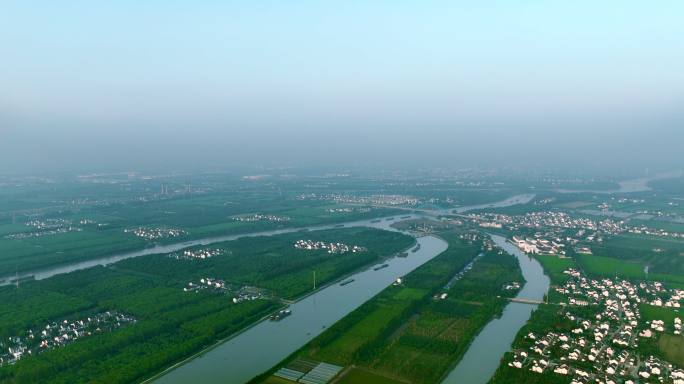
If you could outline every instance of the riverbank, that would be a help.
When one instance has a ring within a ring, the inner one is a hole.
[[[172,371],[210,352],[221,345],[237,337],[263,322],[269,320],[271,314],[269,313],[253,323],[228,337],[218,340],[211,345],[161,371],[151,376],[147,379],[140,382],[144,384],[153,382]],[[365,265],[351,272],[341,276],[327,283],[288,302],[278,309],[282,309],[301,301],[312,295],[316,294],[325,289],[351,277],[362,271],[368,270],[373,265],[378,263],[376,262]],[[416,246],[419,242],[416,240],[409,246],[399,251],[404,252]],[[380,260],[389,260],[394,257],[398,252],[393,253],[385,256]]]
[[[484,384],[488,382],[498,367],[501,359],[509,349],[518,331],[529,319],[536,305],[511,302],[506,305],[501,316],[493,320],[486,325],[472,342],[467,352],[458,364],[442,382],[444,384],[466,383],[471,384]],[[515,256],[521,268],[525,284],[515,297],[519,298],[539,301],[543,299],[550,286],[550,281],[539,262],[523,253],[507,241],[504,237],[496,235],[490,235],[496,245],[508,253]]]
[[[55,262],[31,268],[16,270],[12,267],[12,273],[0,275],[0,286],[12,284],[16,278],[41,280],[55,275],[88,268],[99,265],[107,265],[124,259],[158,253],[166,253],[178,251],[188,247],[199,245],[208,245],[213,243],[238,239],[244,237],[294,232],[309,229],[330,229],[340,226],[371,221],[377,219],[384,219],[400,212],[398,209],[386,208],[381,208],[372,216],[350,218],[346,217],[333,218],[309,225],[293,225],[293,223],[247,223],[227,230],[202,231],[196,235],[191,229],[185,237],[160,239],[152,243],[139,244],[141,240],[134,237],[124,236],[120,242],[127,242],[124,246],[119,245],[114,251],[100,251],[96,257],[83,255],[79,257],[72,257],[66,262]],[[68,248],[78,248],[76,244],[69,243]]]
[[[386,262],[388,267],[375,271],[371,268],[351,276],[355,281],[344,286],[334,284],[291,305],[292,315],[278,322],[264,321],[207,353],[159,378],[154,382],[165,383],[183,383],[199,378],[206,383],[244,383],[261,372],[265,371],[315,337],[393,282],[397,276],[403,276],[446,250],[447,244],[434,237],[423,237],[418,239],[421,249],[407,257],[395,257]],[[220,371],[214,368],[221,365]]]
[[[243,331],[278,308],[278,301],[268,300],[270,296],[301,297],[311,289],[310,280],[312,270],[317,268],[321,284],[337,280],[364,265],[369,266],[412,246],[417,239],[399,233],[364,227],[307,232],[306,237],[326,243],[362,244],[365,251],[342,255],[321,250],[301,250],[292,246],[301,234],[294,233],[267,238],[245,239],[224,243],[219,246],[226,251],[220,256],[202,260],[179,259],[165,255],[152,255],[120,261],[115,268],[96,267],[25,284],[18,288],[12,286],[0,288],[0,299],[6,306],[0,317],[3,335],[20,335],[37,322],[42,327],[40,318],[74,320],[93,311],[117,310],[135,319],[135,323],[116,331],[80,336],[78,341],[23,358],[14,365],[1,367],[0,377],[12,378],[15,383],[60,381],[74,382],[85,376],[92,380],[119,383],[137,382],[202,351],[233,334]],[[208,286],[187,291],[182,288],[207,277],[226,281],[225,287]],[[53,366],[61,368],[58,373],[47,373]],[[232,297],[244,298],[239,304],[233,304]]]
[[[350,378],[361,372],[372,372],[375,379],[431,383],[436,382],[443,372],[447,372],[453,360],[466,351],[467,345],[462,341],[474,337],[475,331],[505,305],[504,299],[499,299],[503,282],[522,278],[516,270],[516,259],[493,252],[488,252],[450,288],[445,288],[454,277],[481,254],[482,239],[469,244],[473,239],[463,239],[453,232],[439,234],[449,241],[449,249],[403,278],[401,284],[388,287],[379,294],[337,323],[298,352],[269,371],[271,373],[283,366],[296,365],[299,360],[320,361],[353,368],[346,371]],[[269,373],[251,381],[270,383]],[[336,381],[345,384],[346,375]]]

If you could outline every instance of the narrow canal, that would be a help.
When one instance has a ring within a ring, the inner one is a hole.
[[[446,378],[442,384],[484,384],[488,382],[495,372],[503,356],[510,348],[518,331],[529,319],[536,305],[517,303],[512,302],[506,306],[501,317],[490,321],[475,339],[462,359],[455,368]],[[549,278],[545,275],[542,267],[536,260],[525,254],[509,243],[502,236],[492,235],[493,241],[507,252],[513,255],[518,259],[526,284],[516,297],[540,302],[548,291],[550,284]]]

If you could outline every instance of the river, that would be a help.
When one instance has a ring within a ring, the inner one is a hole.
[[[460,207],[453,209],[453,213],[463,213],[474,210],[482,209],[499,208],[522,204],[526,204],[530,202],[535,196],[535,194],[523,194],[519,195],[513,196],[504,200],[492,203],[488,203],[479,205],[475,205]]]
[[[243,383],[272,367],[322,332],[327,326],[331,325],[374,296],[400,276],[404,275],[446,250],[447,245],[443,240],[429,236],[417,239],[421,246],[419,250],[405,258],[395,257],[386,263],[390,266],[376,271],[371,267],[350,277],[354,282],[344,286],[332,285],[290,306],[292,315],[278,322],[263,321],[203,354],[172,367],[153,381],[157,384],[177,384],[199,380],[204,383]],[[509,206],[528,203],[535,195],[518,195],[495,203],[458,208],[459,213],[475,209]],[[526,261],[521,261],[526,280],[533,281],[536,271],[529,271],[529,277],[525,271],[534,268],[528,264],[536,263],[525,256]],[[376,221],[370,225],[389,230],[396,230],[389,226],[394,220]],[[495,241],[502,244],[507,251],[519,251],[500,237],[496,236]],[[533,289],[535,283],[527,283],[520,294]],[[529,312],[521,325],[513,331],[513,335],[529,317]]]
[[[529,319],[536,305],[517,303],[511,302],[505,307],[501,317],[493,320],[485,326],[474,340],[466,353],[456,367],[445,379],[442,384],[484,384],[488,382],[498,367],[503,356],[510,348],[518,331]],[[507,252],[513,255],[518,259],[526,283],[516,297],[540,302],[548,291],[550,284],[549,278],[545,275],[542,267],[536,260],[525,254],[506,241],[504,237],[496,235],[491,235],[493,241]]]
[[[356,227],[360,226],[383,227],[383,224],[378,224],[378,220],[385,222],[385,218],[347,222],[342,224],[328,224],[306,227],[289,228],[241,234],[226,235],[199,239],[177,243],[156,246],[139,250],[96,258],[67,264],[20,272],[16,275],[0,276],[0,286],[12,284],[17,279],[28,279],[42,280],[56,275],[97,266],[105,266],[126,259],[148,255],[175,252],[188,247],[209,245],[215,243],[234,240],[245,237],[270,236],[306,230],[319,230],[332,229],[340,227]],[[462,213],[472,210],[486,208],[504,207],[528,202],[535,196],[527,194],[513,196],[504,200],[488,204],[467,206],[439,211],[415,210],[427,215],[435,215],[455,213]],[[412,208],[406,211],[414,211]]]
[[[398,277],[405,275],[447,249],[447,243],[436,237],[428,236],[417,239],[421,248],[407,257],[395,257],[386,261],[387,267],[377,270],[372,266],[349,277],[355,281],[346,285],[333,284],[291,305],[292,314],[279,322],[263,321],[194,359],[180,366],[155,380],[159,384],[187,383],[196,381],[204,384],[217,383],[234,384],[243,383],[272,367],[349,313],[387,287]]]
[[[658,173],[658,174],[651,176],[633,179],[623,180],[618,182],[619,189],[605,190],[583,189],[572,190],[574,189],[556,189],[556,192],[563,193],[591,193],[602,194],[625,193],[630,193],[650,191],[652,189],[649,185],[650,181],[655,181],[681,177],[684,173],[683,171],[672,171],[670,172]]]
[[[165,245],[159,245],[135,251],[106,256],[79,262],[22,272],[18,274],[18,279],[31,278],[38,280],[45,279],[60,274],[67,273],[92,267],[109,265],[125,259],[155,254],[159,254],[175,252],[193,246],[203,246],[221,242],[236,240],[242,238],[248,237],[271,236],[307,230],[322,230],[346,227],[355,227],[362,226],[382,228],[387,228],[384,217],[380,222],[372,219],[348,222],[341,224],[330,224],[306,227],[299,227],[248,233],[219,236],[199,239]],[[0,277],[0,286],[12,284],[16,277],[15,275]]]
[[[332,284],[291,305],[292,314],[278,322],[262,321],[225,341],[220,342],[206,352],[175,365],[152,381],[162,384],[186,383],[197,380],[203,383],[243,383],[273,366],[392,283],[396,278],[407,274],[447,249],[448,244],[437,237],[428,236],[417,239],[421,249],[409,253],[408,257],[394,257],[383,262],[388,266],[377,270],[372,266],[347,278],[355,280],[347,285]],[[477,382],[486,382],[496,368],[499,359],[510,345],[517,330],[527,321],[533,306],[512,303],[507,306],[501,319],[492,321],[477,338],[461,363],[447,380],[455,374],[479,374],[463,368],[465,362],[475,359],[476,364],[466,364],[480,367],[490,372],[486,380]],[[191,246],[204,245],[247,237],[268,236],[303,231],[302,227],[252,233],[214,237],[155,247],[48,269],[23,273],[20,277],[31,276],[39,280],[59,274],[101,265],[108,265],[124,259],[152,254],[174,252]],[[548,288],[548,279],[544,282],[541,266],[520,252],[501,237],[493,236],[495,242],[519,258],[527,283],[520,293],[520,297],[540,299]],[[419,217],[413,214],[400,218],[387,218],[308,227],[303,229],[314,230],[364,226],[396,231],[390,225],[398,220]],[[528,203],[534,195],[518,195],[499,202],[458,208],[454,212],[461,213],[476,209],[500,207]],[[498,356],[491,353],[495,344],[502,351]],[[502,334],[510,336],[508,342],[501,339]],[[425,211],[424,216],[434,213]]]

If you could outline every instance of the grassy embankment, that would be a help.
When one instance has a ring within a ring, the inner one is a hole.
[[[506,301],[496,296],[511,294],[502,290],[504,283],[523,280],[516,261],[511,255],[489,252],[476,262],[474,268],[470,271],[448,291],[448,297],[443,300],[433,298],[453,276],[480,252],[480,244],[471,244],[460,239],[457,234],[450,232],[442,235],[449,243],[449,249],[406,276],[402,285],[388,287],[372,299],[338,322],[269,372],[253,381],[275,384],[279,379],[268,375],[280,367],[295,363],[299,360],[321,361],[350,367],[338,383],[360,383],[371,382],[394,383],[408,382],[417,383],[437,383],[453,366],[466,350],[478,331],[491,319],[501,311]]]

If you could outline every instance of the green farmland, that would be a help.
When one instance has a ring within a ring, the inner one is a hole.
[[[321,285],[339,278],[357,268],[380,260],[412,245],[415,239],[398,233],[366,228],[305,232],[306,237],[318,241],[336,241],[363,245],[367,251],[347,254],[330,254],[323,250],[312,251],[295,249],[292,244],[303,234],[296,233],[271,237],[246,238],[220,244],[228,253],[201,261],[172,258],[167,255],[151,255],[122,261],[107,267],[96,267],[23,284],[19,288],[8,286],[0,288],[0,337],[4,340],[11,336],[23,336],[28,329],[44,326],[50,322],[76,319],[103,311],[117,310],[133,316],[137,321],[119,329],[86,337],[73,343],[22,359],[14,365],[0,367],[0,382],[17,383],[86,383],[90,382],[127,383],[139,381],[246,327],[283,305],[277,300],[282,297],[293,298],[311,291],[311,273],[315,269]],[[228,294],[208,289],[185,293],[183,287],[206,276],[224,279],[231,287],[255,286],[264,292],[263,298],[234,304]]]
[[[340,379],[340,383],[360,383],[366,380],[384,383],[437,383],[465,352],[470,342],[481,328],[494,316],[501,311],[506,301],[496,297],[507,294],[502,291],[503,284],[522,279],[516,260],[511,255],[488,252],[474,264],[474,268],[445,292],[449,295],[444,299],[434,298],[454,274],[462,268],[480,252],[480,243],[470,244],[461,240],[454,231],[441,234],[449,243],[449,248],[443,253],[406,276],[404,282],[398,286],[391,286],[338,322],[278,366],[287,366],[300,360],[313,361],[322,361],[343,366],[355,366]],[[254,381],[270,383],[271,378],[267,375]]]

